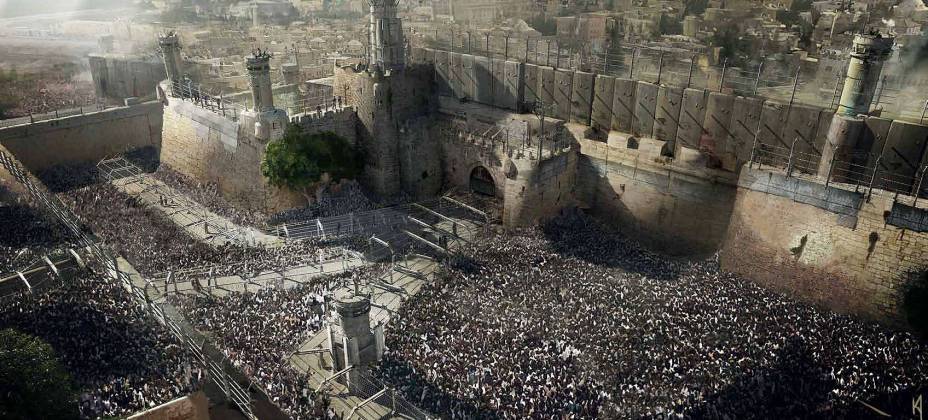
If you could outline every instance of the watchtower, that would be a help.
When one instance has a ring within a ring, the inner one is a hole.
[[[166,34],[159,36],[159,45],[162,52],[164,61],[167,78],[173,83],[180,81],[182,75],[181,69],[182,61],[180,53],[180,47],[179,38],[175,31],[171,31]]]
[[[330,315],[330,319],[328,328],[330,349],[333,359],[333,370],[337,372],[349,367],[353,367],[347,374],[349,391],[357,389],[359,377],[366,373],[368,366],[380,360],[382,356],[384,347],[382,325],[372,330],[370,324],[371,299],[369,293],[356,287],[343,287],[334,292],[333,309]]]
[[[405,52],[404,39],[401,19],[397,17],[397,0],[369,0],[370,10],[370,64],[379,66],[385,70],[401,70],[405,65]]]
[[[880,76],[884,62],[891,53],[895,38],[877,33],[859,34],[854,39],[843,90],[841,96],[837,113],[851,117],[868,113]]]

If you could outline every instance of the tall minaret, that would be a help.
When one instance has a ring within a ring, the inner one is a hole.
[[[246,57],[246,67],[249,75],[254,108],[243,113],[249,119],[253,119],[255,138],[264,141],[277,139],[282,136],[287,126],[289,119],[285,111],[275,108],[270,75],[270,55],[266,51],[256,50],[252,56]]]
[[[258,50],[251,56],[246,58],[246,67],[249,75],[252,92],[253,103],[255,111],[260,112],[268,111],[274,109],[274,105],[270,74],[270,67],[269,62],[270,58],[270,54],[265,51]]]
[[[402,25],[401,19],[398,18],[396,10],[397,0],[369,0],[370,8],[370,61],[371,65],[377,65],[386,70],[401,70],[405,64],[405,56]]]

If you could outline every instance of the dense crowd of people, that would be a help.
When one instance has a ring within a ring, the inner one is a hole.
[[[387,330],[387,353],[378,375],[397,386],[408,400],[426,410],[449,418],[621,418],[654,417],[742,418],[855,417],[874,414],[862,402],[901,415],[928,379],[928,345],[909,334],[814,308],[720,271],[716,261],[681,262],[648,252],[610,232],[582,213],[562,217],[543,227],[514,232],[475,244],[406,304]]]
[[[178,307],[197,329],[210,332],[219,347],[240,370],[260,384],[268,393],[271,399],[294,419],[319,418],[335,418],[336,414],[323,395],[316,394],[309,385],[307,376],[290,367],[289,356],[303,343],[323,328],[326,297],[336,288],[352,283],[353,279],[377,276],[378,267],[368,267],[337,275],[318,277],[302,285],[289,289],[267,288],[254,292],[235,292],[219,297],[204,295],[178,295],[170,297],[171,303]]]
[[[0,201],[0,274],[22,269],[51,250],[67,247],[73,242],[73,237],[64,226],[49,218],[33,207],[23,203],[19,203],[14,200]]]
[[[88,228],[112,250],[122,255],[143,275],[153,275],[171,270],[212,265],[227,265],[248,261],[250,270],[261,271],[274,268],[312,263],[318,260],[319,246],[309,241],[293,242],[281,247],[249,247],[230,244],[216,247],[197,241],[158,210],[150,207],[108,183],[98,183],[82,188],[69,190],[60,194],[62,199]]]
[[[49,343],[74,380],[80,392],[79,401],[80,417],[90,419],[123,417],[186,395],[197,389],[204,378],[205,372],[198,368],[176,339],[135,304],[124,290],[107,279],[103,279],[88,271],[80,272],[59,288],[40,294],[26,294],[5,302],[0,311],[0,329],[11,328],[40,338]]]
[[[82,81],[71,79],[67,72],[57,72],[53,71],[40,74],[15,74],[0,71],[0,86],[4,92],[0,97],[9,106],[0,117],[10,118],[41,114],[95,104],[94,88],[91,81]]]
[[[157,179],[176,190],[184,194],[194,201],[202,205],[214,213],[223,217],[239,225],[260,228],[265,227],[266,216],[260,212],[246,210],[229,202],[221,193],[216,183],[200,183],[172,169],[166,165],[159,165],[157,169],[152,175]]]

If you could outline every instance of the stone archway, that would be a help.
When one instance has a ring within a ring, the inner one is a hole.
[[[487,168],[483,166],[477,166],[471,171],[469,184],[471,191],[480,194],[495,197],[496,195],[496,184],[491,174]]]

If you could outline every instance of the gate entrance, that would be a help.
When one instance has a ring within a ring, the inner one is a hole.
[[[494,197],[496,196],[496,189],[494,180],[488,170],[482,166],[478,166],[472,170],[470,177],[470,189],[474,192],[484,195]]]

